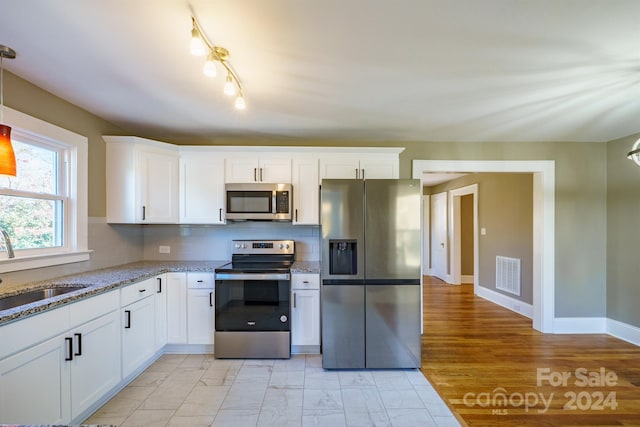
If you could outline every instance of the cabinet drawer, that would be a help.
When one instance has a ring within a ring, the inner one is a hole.
[[[70,321],[71,327],[75,327],[90,320],[97,318],[119,308],[119,298],[117,289],[106,293],[95,296],[82,300],[70,305]]]
[[[47,311],[0,327],[0,359],[62,333],[70,328],[69,313],[69,306],[65,306],[49,311]]]
[[[187,287],[191,289],[214,289],[214,275],[211,273],[197,273],[188,272],[187,275]]]
[[[318,274],[292,274],[292,281],[291,285],[292,289],[319,289],[320,278]]]
[[[150,296],[154,295],[155,289],[155,282],[153,278],[151,278],[128,286],[122,289],[121,288],[120,302],[121,306],[125,306],[142,299]]]

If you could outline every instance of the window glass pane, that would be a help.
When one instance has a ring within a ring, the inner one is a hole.
[[[57,194],[57,176],[58,154],[56,151],[35,145],[28,144],[12,139],[12,143],[16,157],[17,169],[17,177],[0,176],[0,187],[10,188],[14,190],[27,191],[51,194]]]
[[[14,250],[25,249],[48,248],[62,246],[62,201],[47,200],[0,195],[0,226],[9,234]]]

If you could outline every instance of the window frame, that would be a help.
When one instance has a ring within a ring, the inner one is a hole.
[[[88,138],[83,136],[5,106],[4,111],[4,124],[12,127],[12,139],[61,149],[64,157],[58,159],[60,167],[58,178],[63,180],[59,183],[60,193],[65,199],[63,229],[63,246],[16,251],[16,257],[9,259],[5,251],[0,252],[0,273],[59,265],[89,260],[91,252],[88,248],[88,232],[87,228],[88,218]],[[16,195],[14,191],[3,191],[3,194]]]

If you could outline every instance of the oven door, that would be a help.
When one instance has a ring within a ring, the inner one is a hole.
[[[228,331],[290,331],[290,273],[263,274],[253,273],[216,273],[215,296],[215,328],[217,332]]]

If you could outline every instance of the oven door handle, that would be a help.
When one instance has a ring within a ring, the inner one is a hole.
[[[263,274],[259,273],[215,273],[215,280],[264,280],[262,281],[271,280],[290,280],[290,273],[267,273]]]

